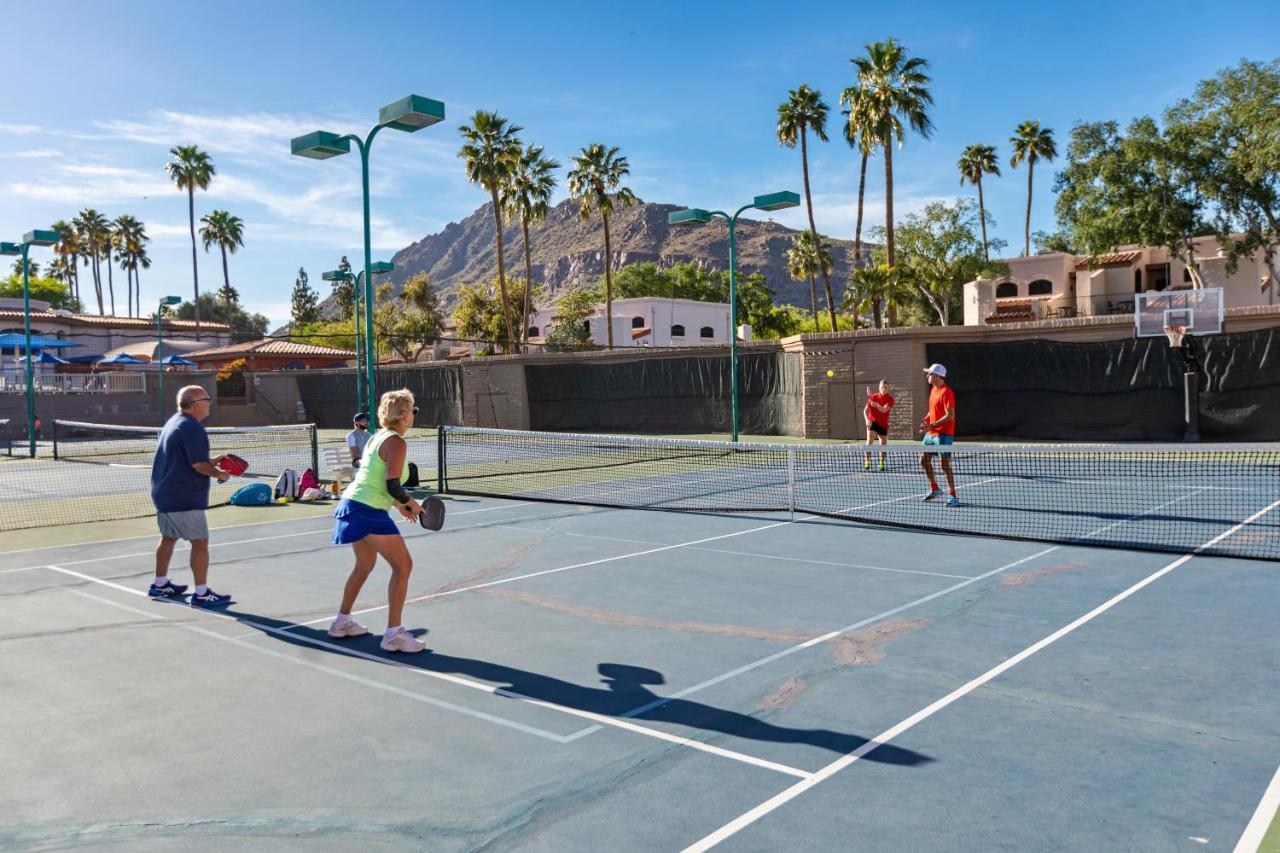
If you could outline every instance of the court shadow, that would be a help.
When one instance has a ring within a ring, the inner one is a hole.
[[[414,655],[388,654],[380,650],[376,632],[361,638],[334,640],[323,630],[307,627],[284,630],[292,623],[232,609],[223,612],[281,642],[342,655],[372,656],[391,663],[437,673],[462,676],[494,685],[496,694],[518,699],[533,699],[604,716],[664,723],[758,741],[814,746],[843,756],[867,745],[868,737],[826,729],[789,728],[751,715],[677,697],[662,697],[650,688],[665,683],[663,674],[653,669],[621,663],[600,663],[597,667],[603,687],[587,686],[494,662],[427,652]],[[903,766],[919,766],[933,761],[926,755],[891,744],[882,744],[866,754],[864,760]]]

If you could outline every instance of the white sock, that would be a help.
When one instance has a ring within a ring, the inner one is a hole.
[[[384,637],[388,638],[392,636],[398,632],[398,631],[402,630],[403,626],[399,625],[392,627],[388,627],[384,635]]]
[[[167,576],[163,577],[156,577],[153,582],[153,586],[157,588],[163,588],[169,584],[169,580]]]
[[[195,586],[195,591],[197,595],[203,595],[207,593],[209,588],[206,584],[200,584]]]

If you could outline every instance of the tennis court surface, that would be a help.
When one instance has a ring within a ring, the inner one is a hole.
[[[425,482],[445,481],[449,515],[442,533],[403,527],[416,563],[404,624],[422,631],[430,652],[406,657],[381,653],[376,636],[334,641],[325,634],[350,564],[349,551],[329,545],[330,519],[288,515],[213,531],[211,584],[236,598],[223,613],[147,600],[153,537],[58,546],[59,527],[40,528],[0,558],[5,618],[0,674],[5,772],[0,783],[0,848],[527,850],[1255,850],[1275,814],[1280,760],[1280,569],[1274,557],[1280,502],[1274,447],[1180,457],[1166,447],[1100,462],[1092,450],[955,456],[960,507],[928,502],[912,454],[892,455],[886,471],[865,472],[860,448],[732,451],[711,445],[590,439],[571,447],[557,438],[450,429],[441,441],[413,446]],[[386,568],[380,566],[357,608],[372,631],[382,630]]]

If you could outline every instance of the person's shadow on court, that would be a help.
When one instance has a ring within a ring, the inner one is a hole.
[[[427,651],[416,655],[387,654],[378,647],[379,634],[344,640],[331,639],[325,631],[305,626],[282,630],[292,623],[228,609],[228,614],[278,640],[312,649],[317,648],[337,654],[378,657],[389,663],[445,674],[462,675],[494,685],[498,695],[537,700],[610,717],[665,723],[759,741],[809,745],[843,755],[856,751],[868,743],[867,737],[825,729],[786,728],[753,716],[681,698],[661,697],[649,687],[666,683],[663,674],[652,669],[620,663],[602,663],[597,666],[605,688],[590,687],[496,663]],[[914,767],[934,760],[925,755],[891,744],[882,744],[865,754],[864,760]]]

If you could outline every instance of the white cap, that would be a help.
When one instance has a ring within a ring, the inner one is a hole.
[[[935,363],[926,368],[922,371],[928,374],[938,375],[940,377],[945,378],[947,374],[947,369],[941,364]]]

